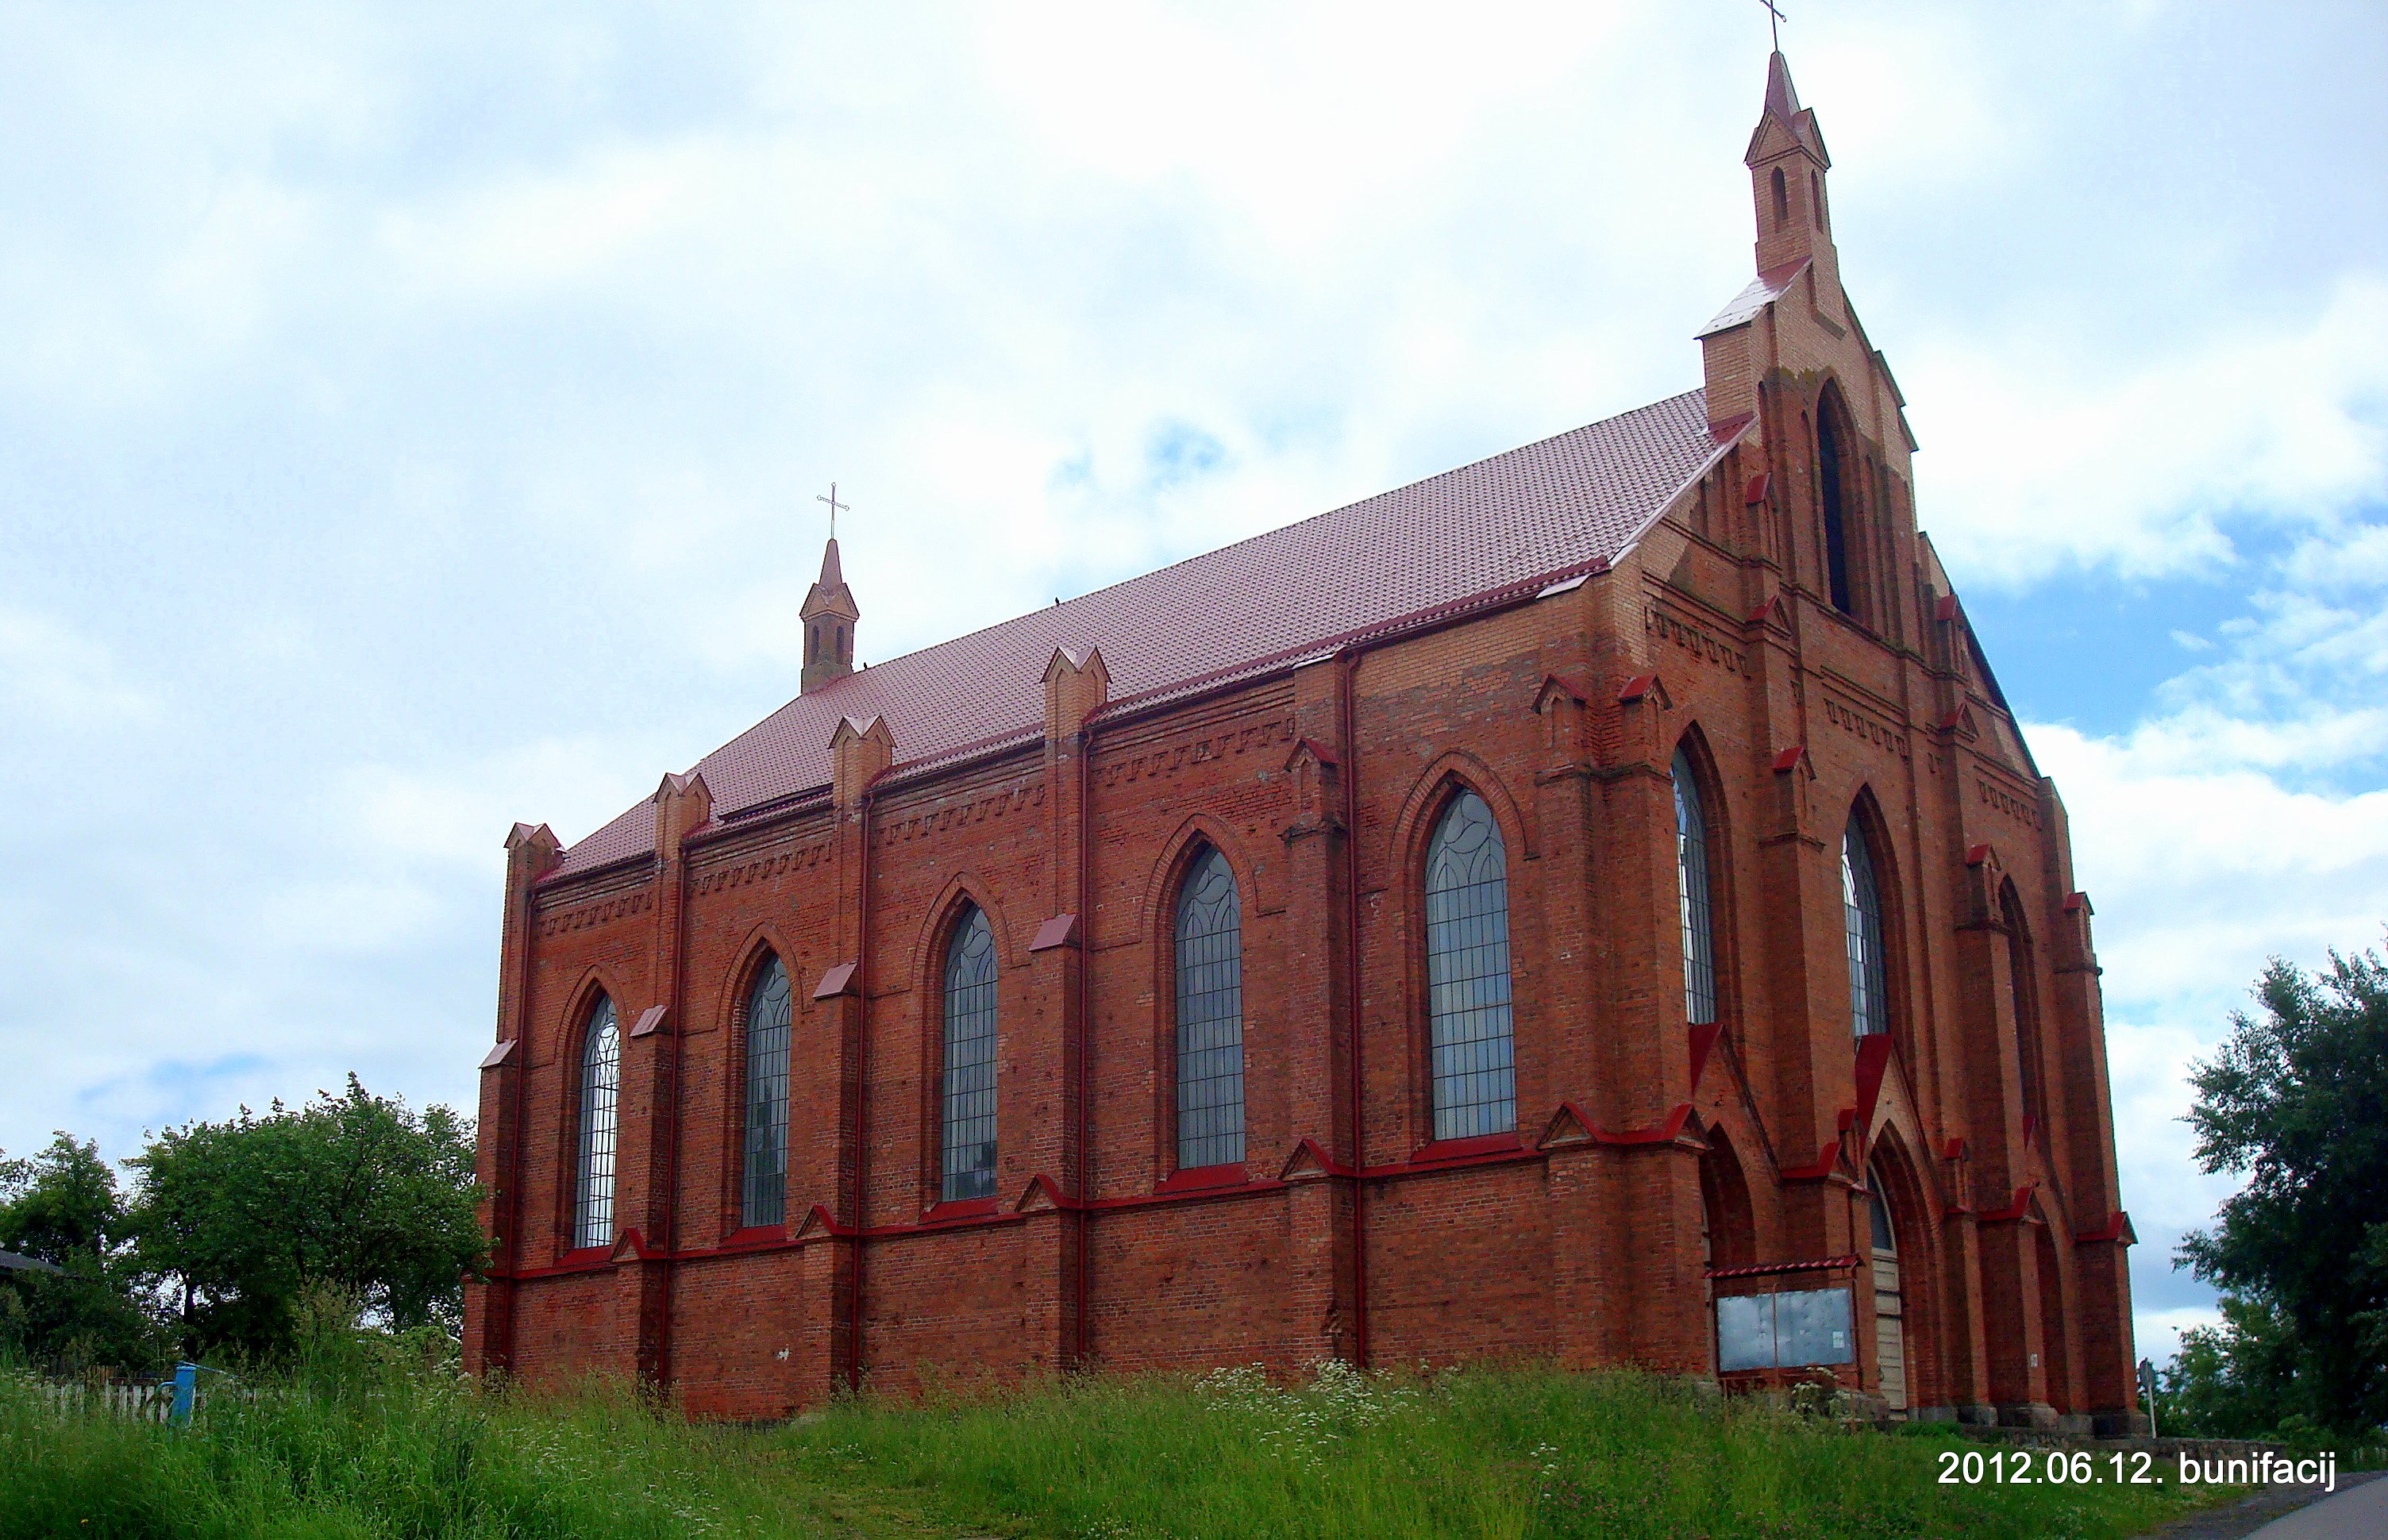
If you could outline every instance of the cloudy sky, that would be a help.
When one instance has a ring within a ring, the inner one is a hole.
[[[145,1128],[362,1077],[415,1101],[464,1101],[491,1027],[501,836],[520,817],[578,838],[794,693],[799,603],[823,535],[814,494],[839,480],[865,656],[878,659],[1698,383],[1694,331],[1749,276],[1751,221],[1740,157],[1761,95],[1767,33],[1755,0],[1445,6],[1150,5],[655,6],[0,5],[0,1147],[20,1152],[64,1126],[129,1154]],[[1922,6],[1813,0],[1793,6],[1785,45],[1829,141],[1845,277],[1912,403],[1921,510],[2072,813],[2080,879],[2096,901],[2144,1352],[2208,1305],[2167,1258],[2228,1186],[2190,1167],[2181,1066],[2217,1040],[2265,957],[2378,944],[2388,911],[2388,11],[2369,4]]]

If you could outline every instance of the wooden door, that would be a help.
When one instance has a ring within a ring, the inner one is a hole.
[[[1905,1363],[1901,1278],[1895,1234],[1888,1216],[1887,1206],[1878,1182],[1872,1204],[1874,1288],[1880,1390],[1892,1412],[1904,1412],[1909,1406]]]

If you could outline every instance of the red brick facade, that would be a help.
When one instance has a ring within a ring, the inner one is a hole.
[[[1779,66],[1751,152],[1761,278],[1703,337],[1713,461],[1592,574],[1411,619],[1210,687],[1115,702],[1102,655],[1053,655],[1042,740],[908,762],[904,722],[873,715],[837,727],[829,782],[730,821],[701,775],[667,777],[654,798],[653,849],[575,870],[543,827],[511,840],[497,1046],[483,1068],[480,1169],[496,1261],[468,1301],[468,1362],[535,1379],[606,1369],[667,1383],[701,1415],[776,1416],[857,1380],[896,1389],[1061,1370],[1526,1357],[1715,1374],[1713,1295],[1845,1286],[1859,1330],[1845,1383],[1882,1391],[1867,1191],[1880,1189],[1899,1240],[1907,1404],[1926,1416],[2129,1419],[2135,1406],[2125,1246],[2089,904],[2074,888],[2063,806],[2032,763],[1914,514],[1898,389],[1842,295],[1823,207],[1823,146]],[[1439,812],[1464,788],[1491,806],[1506,849],[1517,1122],[1514,1135],[1433,1142],[1422,903],[1426,845]],[[1204,846],[1231,863],[1241,905],[1246,1163],[1186,1177],[1175,1171],[1173,929],[1178,878]],[[990,917],[998,961],[997,1198],[937,1203],[944,948],[966,903]],[[741,1229],[743,999],[767,955],[795,981],[784,1226]],[[582,1030],[602,990],[622,1023],[613,1246],[570,1249]],[[1687,1022],[1671,770],[1680,746],[1700,780],[1712,894],[1717,1024]],[[1840,841],[1852,816],[1861,821],[1881,884],[1889,1031],[1853,1038]],[[1826,459],[1840,494],[1839,578],[1824,529]]]

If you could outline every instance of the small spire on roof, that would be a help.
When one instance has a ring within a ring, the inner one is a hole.
[[[819,578],[808,592],[799,613],[805,630],[804,664],[801,675],[801,691],[805,694],[853,671],[858,606],[843,577],[840,552],[833,528],[836,513],[852,509],[838,500],[834,482],[828,495],[815,499],[831,506],[832,531],[826,543]]]

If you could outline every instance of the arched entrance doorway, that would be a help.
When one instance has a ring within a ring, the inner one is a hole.
[[[2035,1202],[2035,1213],[2040,1222],[2032,1226],[2040,1307],[2039,1316],[2046,1400],[2059,1414],[2073,1412],[2066,1317],[2057,1254],[2045,1209]]]
[[[1903,1284],[1896,1228],[1882,1171],[1878,1165],[1870,1168],[1871,1247],[1878,1375],[1881,1392],[1891,1412],[1903,1414],[1909,1406]]]

